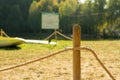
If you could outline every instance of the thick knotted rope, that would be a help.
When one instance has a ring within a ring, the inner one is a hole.
[[[80,48],[66,48],[62,50],[60,50],[58,51],[43,57],[33,60],[23,63],[16,65],[6,68],[0,69],[0,73],[1,72],[13,69],[19,67],[27,65],[35,62],[40,61],[47,58],[51,57],[60,53],[65,52],[71,50],[76,50],[74,49],[79,50],[85,50],[89,51],[93,54],[96,59],[100,64],[104,70],[105,70],[112,80],[116,80],[106,67],[104,65],[100,59],[99,59],[97,55],[92,49],[84,47]],[[80,75],[81,75],[81,74],[80,73]]]

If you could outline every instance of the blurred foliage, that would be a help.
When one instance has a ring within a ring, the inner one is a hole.
[[[44,12],[58,12],[59,14],[59,26],[62,31],[67,34],[72,34],[72,28],[74,24],[79,24],[81,27],[82,31],[82,35],[89,35],[86,37],[93,35],[93,38],[101,38],[114,37],[114,36],[117,30],[117,37],[119,37],[120,27],[119,28],[120,22],[120,0],[115,0],[117,1],[111,0],[87,0],[83,3],[78,0],[0,0],[0,28],[2,28],[9,33],[13,33],[17,34],[24,33],[42,33],[43,30],[41,28],[41,13]],[[46,30],[46,34],[48,32],[50,32]]]

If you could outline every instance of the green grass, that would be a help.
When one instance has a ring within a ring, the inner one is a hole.
[[[49,58],[41,61],[36,62],[32,64],[27,65],[22,67],[7,71],[3,72],[0,72],[0,80],[72,80],[72,52],[70,51],[68,51]],[[8,67],[10,66],[19,64],[28,61],[39,58],[43,56],[47,55],[51,53],[65,48],[66,47],[71,47],[72,45],[72,41],[64,40],[57,40],[58,44],[55,46],[51,45],[37,44],[22,44],[15,48],[14,47],[10,48],[1,48],[0,51],[0,68]],[[93,49],[101,60],[110,71],[116,79],[117,80],[119,80],[120,78],[120,41],[118,40],[112,41],[83,41],[81,42],[81,46],[89,47]],[[81,62],[82,80],[111,80],[110,78],[101,66],[95,59],[94,57],[90,52],[86,51],[82,51],[81,54]]]

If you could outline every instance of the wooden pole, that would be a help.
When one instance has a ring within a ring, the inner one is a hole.
[[[3,31],[4,30],[0,29],[0,36],[3,36]]]
[[[57,30],[55,28],[55,38],[57,41]]]
[[[0,31],[0,36],[2,36],[1,33],[1,28]]]
[[[81,80],[81,63],[80,56],[81,58],[80,54],[80,50],[74,49],[80,47],[81,42],[80,44],[81,40],[80,42],[81,39],[80,36],[81,32],[80,34],[81,30],[80,32],[80,26],[78,25],[74,25],[73,30],[73,49],[74,47],[73,54],[73,80]]]

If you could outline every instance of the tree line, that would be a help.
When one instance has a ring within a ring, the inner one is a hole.
[[[92,37],[101,37],[105,38],[110,37],[115,37],[119,36],[120,27],[120,0],[115,0],[117,1],[111,0],[87,0],[83,3],[78,0],[0,0],[0,28],[2,28],[6,31],[10,33],[42,33],[41,24],[41,13],[44,12],[55,12],[59,13],[59,26],[63,33],[70,34],[72,33],[72,27],[74,24],[78,24],[81,26],[82,32],[83,35],[88,36],[92,35]]]

